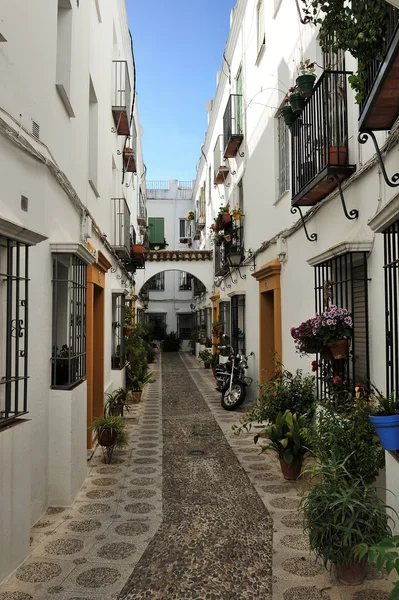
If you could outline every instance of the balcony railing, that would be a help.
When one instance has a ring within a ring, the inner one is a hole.
[[[132,132],[131,136],[127,139],[123,154],[124,166],[125,172],[137,173],[136,159],[137,143],[137,136],[136,127],[134,121],[132,123]]]
[[[348,151],[347,77],[349,73],[342,71],[325,71],[316,83],[312,96],[306,100],[304,109],[291,128],[292,172],[292,205],[311,206],[320,201],[338,186],[338,180],[342,181],[351,175],[356,169],[355,165],[350,165]]]
[[[130,128],[131,90],[127,61],[113,61],[113,84],[112,109],[116,132],[120,135],[126,136],[130,134]]]
[[[231,94],[223,117],[224,156],[226,158],[234,158],[236,155],[243,140],[243,102],[242,95],[236,94]]]
[[[368,64],[366,71],[365,91],[363,100],[360,106],[359,121],[359,130],[389,130],[399,115],[399,10],[387,3],[387,11],[384,58],[376,58]]]
[[[123,198],[112,198],[113,208],[113,213],[112,246],[122,260],[130,257],[130,212],[126,200]]]
[[[222,184],[225,180],[229,172],[229,167],[225,164],[223,142],[223,136],[219,135],[216,141],[214,149],[214,184]]]

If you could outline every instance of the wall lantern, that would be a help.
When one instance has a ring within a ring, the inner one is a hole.
[[[252,273],[255,269],[255,255],[252,249],[248,249],[246,256],[244,248],[236,247],[232,247],[227,255],[227,259],[230,269],[237,269],[241,279],[246,279],[246,274],[241,274],[241,269],[248,267]],[[234,280],[233,283],[237,283]]]

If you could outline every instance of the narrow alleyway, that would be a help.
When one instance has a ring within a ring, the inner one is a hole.
[[[272,526],[270,518],[261,500],[242,469],[178,354],[163,354],[163,427],[164,445],[163,486],[164,518],[161,526],[121,594],[129,600],[148,598],[155,600],[191,599],[238,600],[261,598],[265,600],[271,597]]]
[[[214,391],[214,378],[190,354],[163,354],[153,366],[156,382],[147,387],[140,404],[133,405],[127,415],[130,443],[126,450],[115,452],[111,465],[105,465],[99,448],[89,462],[88,476],[72,508],[52,507],[31,530],[31,555],[10,579],[0,587],[0,600],[272,600],[388,600],[391,584],[370,568],[364,585],[354,588],[340,585],[309,553],[308,541],[302,530],[302,524],[296,510],[304,487],[304,481],[288,482],[283,479],[274,454],[260,454],[253,442],[253,433],[234,437],[231,426],[239,420],[240,412],[226,412],[220,406],[220,395]]]

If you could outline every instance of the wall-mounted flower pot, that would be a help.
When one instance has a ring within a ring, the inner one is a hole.
[[[221,218],[221,219],[223,223],[227,223],[231,222],[231,217],[230,213],[224,212],[223,211]]]
[[[399,450],[399,413],[394,415],[384,416],[369,416],[369,418],[374,427],[382,446],[385,450],[392,451]]]
[[[335,563],[335,568],[337,577],[340,582],[346,585],[350,585],[350,586],[362,584],[365,576],[367,561],[354,561],[346,566]]]
[[[294,124],[296,118],[294,113],[290,105],[286,104],[281,110],[281,113],[287,126],[290,127]]]
[[[313,92],[313,89],[316,78],[314,75],[300,75],[296,80],[296,85],[300,94],[303,98],[307,98],[311,96]]]
[[[292,109],[292,110],[296,116],[297,115],[301,114],[304,108],[304,100],[299,92],[294,92],[296,93],[291,94],[289,98],[289,102]]]
[[[287,480],[297,480],[302,470],[303,460],[301,457],[299,460],[294,461],[289,465],[281,458],[279,458],[281,468],[283,476]]]
[[[334,359],[344,359],[348,357],[349,353],[349,340],[347,339],[343,339],[336,342],[328,344],[329,349],[330,349]]]

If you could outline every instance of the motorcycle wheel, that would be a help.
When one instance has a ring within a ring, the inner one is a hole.
[[[246,394],[246,387],[242,382],[236,381],[232,383],[231,391],[229,391],[229,384],[225,386],[222,392],[221,406],[226,410],[234,410],[238,408],[243,402],[245,398]]]

